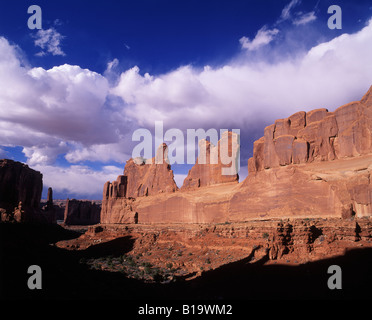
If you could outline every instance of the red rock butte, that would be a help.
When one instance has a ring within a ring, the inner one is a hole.
[[[51,223],[55,223],[55,216],[52,203],[52,190],[48,189],[48,205],[42,211],[40,207],[40,203],[43,185],[41,173],[30,168],[25,164],[15,161],[7,159],[0,159],[0,222],[14,222]]]
[[[203,140],[199,144],[205,147],[205,154],[201,153],[194,166],[189,172],[182,187],[178,189],[173,178],[173,173],[167,160],[168,154],[167,146],[163,143],[159,148],[156,156],[164,159],[160,165],[155,160],[129,159],[125,166],[124,174],[119,176],[116,181],[104,184],[101,218],[101,223],[216,223],[285,218],[341,218],[371,216],[372,194],[371,175],[372,163],[372,86],[361,100],[346,104],[331,112],[326,109],[318,109],[307,112],[298,112],[265,128],[263,137],[254,142],[253,157],[248,160],[248,177],[242,182],[238,184],[238,175],[233,171],[231,175],[222,175],[222,169],[227,167],[221,159],[220,144],[223,139],[227,139],[233,164],[239,152],[239,140],[235,133],[228,132],[215,147],[207,141]],[[217,155],[218,161],[209,165],[212,155]],[[207,159],[207,164],[199,160],[201,156]]]

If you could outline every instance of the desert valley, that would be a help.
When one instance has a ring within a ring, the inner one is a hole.
[[[181,188],[177,187],[169,161],[167,144],[160,144],[156,155],[163,163],[146,163],[145,159],[129,159],[125,165],[123,174],[114,181],[104,183],[102,199],[95,201],[70,199],[54,200],[50,187],[47,201],[40,201],[43,185],[42,174],[22,163],[6,159],[0,161],[1,296],[5,298],[52,298],[199,299],[328,298],[361,298],[372,284],[371,268],[372,264],[372,86],[362,99],[339,107],[333,113],[324,108],[306,112],[300,111],[265,128],[263,137],[254,142],[253,155],[248,162],[248,177],[240,183],[238,174],[226,176],[220,173],[225,164],[200,164],[198,160],[186,177]],[[43,290],[29,290],[26,285],[28,276],[26,270],[29,265],[39,265],[43,271]],[[330,290],[327,286],[327,267],[338,264],[343,270],[343,290]],[[230,153],[234,158],[239,149],[239,140],[234,132],[227,132],[221,139],[228,140]],[[214,151],[219,153],[219,147],[203,139],[207,160]]]

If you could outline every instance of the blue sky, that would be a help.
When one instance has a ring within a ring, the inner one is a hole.
[[[0,13],[0,156],[24,162],[44,174],[44,188],[53,187],[55,198],[77,198],[100,199],[104,182],[121,174],[135,144],[130,139],[136,128],[147,128],[153,132],[155,120],[163,120],[165,128],[194,129],[241,129],[241,177],[247,176],[246,162],[252,153],[253,141],[262,136],[264,127],[278,118],[286,117],[298,111],[327,106],[330,111],[352,100],[359,100],[372,83],[372,67],[370,61],[372,54],[372,4],[368,1],[285,0],[221,1],[149,1],[3,1]],[[31,30],[26,26],[29,15],[26,10],[33,3],[42,8],[42,30]],[[342,10],[342,30],[330,30],[327,25],[329,5],[338,4]],[[180,185],[191,165],[173,165],[176,179]]]

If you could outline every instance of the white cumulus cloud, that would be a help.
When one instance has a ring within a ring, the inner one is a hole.
[[[191,65],[182,66],[164,74],[142,74],[138,66],[117,73],[119,62],[115,59],[108,64],[106,72],[117,80],[110,82],[106,76],[81,67],[66,64],[49,69],[28,67],[20,56],[18,47],[9,43],[7,39],[0,37],[0,146],[21,146],[29,164],[44,173],[46,184],[81,194],[85,190],[87,195],[100,192],[104,182],[115,178],[123,169],[107,167],[97,171],[81,163],[88,160],[106,163],[114,161],[123,163],[130,157],[133,145],[131,139],[132,129],[144,126],[152,130],[155,121],[162,120],[167,128],[190,129],[194,128],[239,129],[244,134],[258,128],[263,132],[263,126],[271,123],[276,119],[286,117],[297,111],[325,107],[331,110],[348,102],[360,99],[372,83],[372,67],[370,60],[372,53],[372,19],[364,28],[352,34],[344,34],[307,50],[299,51],[294,55],[271,60],[257,50],[264,47],[279,35],[279,31],[265,27],[260,29],[253,40],[241,40],[248,51],[220,66],[197,68]],[[54,163],[61,154],[71,166],[65,168],[59,167]],[[248,147],[244,135],[241,141],[243,150]],[[176,178],[179,184],[185,175],[178,174]],[[276,47],[274,42],[270,49],[274,52]],[[249,54],[258,54],[252,60]],[[295,17],[305,19],[302,14]]]
[[[117,160],[120,151],[124,158],[126,154],[121,141],[127,130],[123,116],[122,106],[106,105],[109,93],[109,83],[104,76],[90,70],[66,64],[49,69],[25,67],[17,52],[17,47],[12,45],[4,38],[0,36],[0,145],[7,146],[23,146],[25,154],[31,164],[41,163],[46,164],[52,163],[58,155],[74,151],[76,154],[85,148],[93,152],[103,151],[101,145],[107,145],[106,151],[110,147],[111,152]],[[80,155],[81,161],[86,160]]]
[[[360,99],[372,83],[372,66],[369,61],[372,54],[372,21],[358,33],[341,35],[328,42],[320,44],[294,58],[281,59],[277,64],[264,59],[252,61],[240,59],[220,67],[199,69],[188,65],[162,75],[154,76],[147,74],[141,75],[138,67],[123,72],[117,85],[111,92],[122,97],[128,107],[125,114],[144,125],[151,126],[155,120],[162,120],[170,127],[188,128],[203,127],[207,129],[214,126],[218,128],[229,126],[243,129],[282,117],[286,117],[297,111],[325,107],[333,109],[355,99]]]
[[[106,181],[115,181],[118,175],[122,174],[123,169],[115,166],[105,166],[100,170],[95,170],[87,166],[77,165],[73,165],[66,168],[48,165],[36,165],[32,168],[43,173],[43,183],[45,186],[52,187],[54,192],[58,192],[62,193],[66,191],[71,194],[85,195],[87,197],[96,197],[101,195],[103,190],[103,186]]]

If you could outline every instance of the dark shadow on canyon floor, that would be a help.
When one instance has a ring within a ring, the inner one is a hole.
[[[123,273],[92,270],[79,262],[81,258],[94,256],[122,254],[131,250],[134,241],[129,237],[124,237],[80,251],[68,251],[48,244],[58,240],[74,238],[79,235],[58,227],[45,227],[10,224],[0,224],[0,299],[125,299],[138,300],[165,299],[169,300],[180,299],[236,300],[259,299],[372,299],[372,248],[363,248],[350,250],[343,256],[295,266],[274,264],[268,265],[263,264],[267,258],[249,264],[251,257],[240,260],[203,273],[201,277],[188,281],[181,280],[167,284],[149,283],[127,278]],[[39,265],[42,270],[42,290],[29,290],[27,286],[28,277],[27,270],[30,265]],[[327,285],[327,281],[330,276],[327,272],[329,265],[339,265],[342,269],[342,290],[330,290]],[[117,250],[118,246],[123,248],[119,253]]]
[[[87,250],[80,251],[81,255],[85,258],[96,258],[109,256],[116,257],[120,256],[130,251],[133,247],[135,240],[130,236],[124,236],[119,238],[92,246],[86,249]]]

